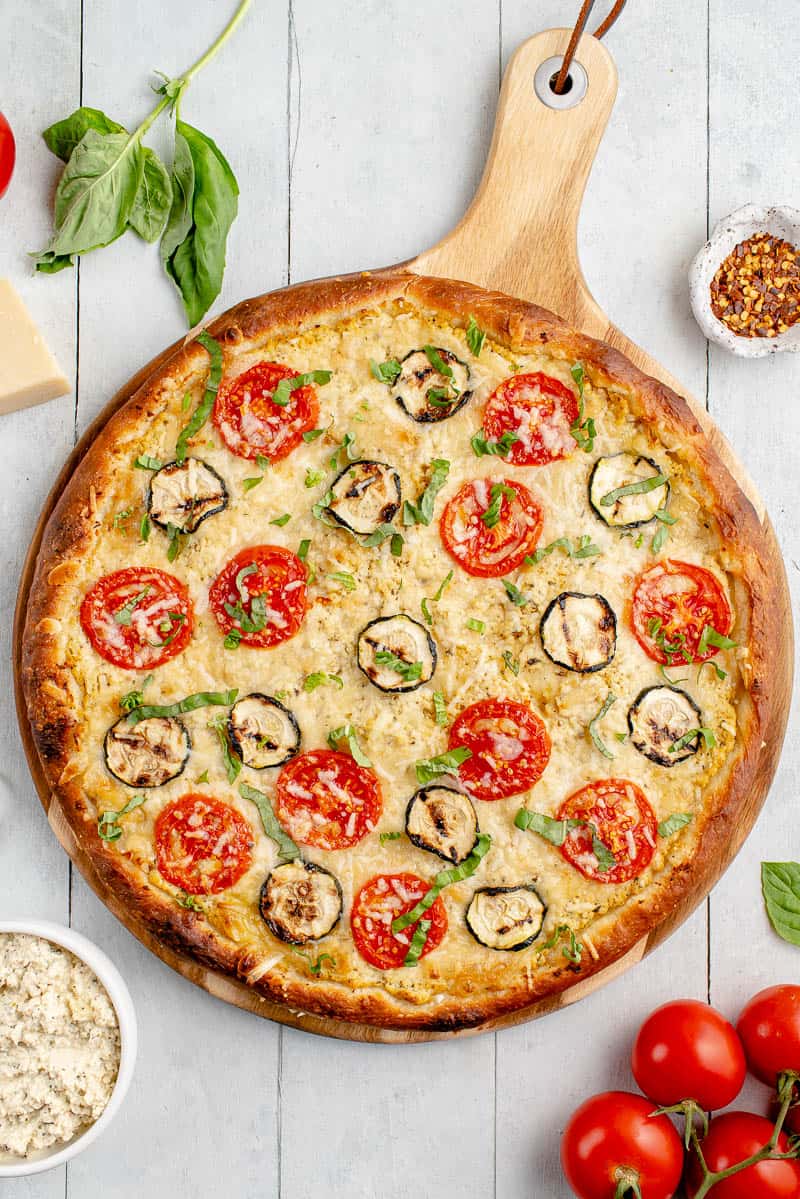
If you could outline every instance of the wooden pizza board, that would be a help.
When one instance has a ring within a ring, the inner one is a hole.
[[[97,876],[50,790],[31,735],[21,683],[20,655],[29,593],[44,528],[72,473],[109,419],[176,350],[178,342],[145,366],[115,396],[86,431],[60,473],[41,513],[22,572],[15,614],[13,644],[16,704],[23,745],[36,788],[58,840],[100,899],[143,944],[179,973],[220,999],[280,1023],[322,1035],[365,1042],[402,1043],[442,1039],[513,1026],[583,998],[637,962],[683,922],[707,894],[741,847],[764,801],[778,762],[791,699],[793,651],[790,601],[784,566],[773,530],[756,489],[708,413],[670,374],[611,323],[588,290],[577,255],[577,223],[585,184],[615,100],[618,79],[612,58],[597,39],[584,35],[575,56],[588,75],[588,91],[578,105],[564,110],[552,109],[539,100],[533,87],[536,70],[547,59],[564,53],[570,31],[557,28],[540,34],[521,44],[505,72],[489,159],[477,194],[463,219],[440,243],[403,265],[413,272],[463,280],[527,300],[552,310],[585,334],[610,342],[641,368],[685,397],[717,452],[752,503],[766,538],[780,614],[775,626],[783,630],[782,674],[773,678],[773,726],[765,731],[760,773],[737,826],[696,889],[686,895],[665,920],[612,965],[551,998],[504,1017],[461,1032],[436,1033],[388,1030],[305,1014],[263,999],[243,984],[163,945],[125,909]]]

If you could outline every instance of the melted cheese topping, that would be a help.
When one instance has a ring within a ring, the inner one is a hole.
[[[146,544],[136,536],[149,476],[131,465],[142,452],[171,461],[179,431],[188,419],[181,403],[186,387],[165,386],[161,411],[127,445],[110,489],[97,500],[97,536],[93,550],[78,564],[74,600],[59,626],[62,651],[74,675],[83,745],[67,772],[81,780],[93,814],[122,807],[131,794],[106,772],[101,746],[107,729],[119,716],[119,697],[142,683],[142,675],[115,668],[93,653],[77,621],[80,598],[99,576],[132,564],[174,571],[190,589],[197,625],[187,650],[154,673],[145,702],[168,703],[195,691],[231,689],[277,695],[299,720],[303,750],[324,746],[328,732],[350,722],[382,785],[384,810],[379,826],[350,851],[304,850],[304,856],[333,872],[343,887],[344,917],[318,948],[328,954],[319,976],[356,986],[377,986],[416,1003],[477,989],[481,972],[501,965],[511,981],[563,960],[559,945],[539,956],[536,948],[563,922],[579,936],[694,852],[698,822],[658,845],[651,865],[639,879],[617,887],[584,879],[548,842],[513,826],[520,805],[553,814],[568,795],[593,779],[613,775],[640,785],[661,821],[675,810],[702,814],[704,793],[735,750],[736,700],[743,687],[733,654],[726,654],[724,681],[711,670],[677,669],[717,743],[667,771],[613,735],[627,733],[626,710],[643,688],[663,680],[630,631],[627,608],[634,576],[653,563],[649,525],[640,540],[603,525],[588,504],[587,480],[596,458],[625,450],[655,458],[670,476],[672,525],[664,555],[705,565],[725,582],[723,547],[699,485],[682,461],[679,439],[667,444],[633,416],[622,388],[607,392],[586,377],[586,413],[596,418],[597,438],[591,455],[573,445],[569,458],[541,467],[516,467],[494,457],[476,458],[469,445],[492,389],[515,371],[544,371],[574,389],[569,362],[546,346],[517,356],[487,338],[478,361],[469,353],[463,330],[399,300],[346,320],[322,322],[292,337],[266,338],[225,351],[227,379],[267,358],[302,372],[329,368],[332,382],[318,389],[323,435],[264,471],[229,452],[210,421],[193,440],[190,448],[222,476],[231,499],[226,510],[205,520],[171,566],[166,560],[167,538],[155,528]],[[447,750],[447,730],[434,721],[433,691],[443,692],[451,722],[464,706],[491,695],[525,702],[544,719],[554,746],[549,764],[532,792],[494,802],[475,801],[481,831],[491,833],[492,848],[473,877],[444,890],[450,928],[444,942],[413,970],[376,971],[357,955],[350,935],[349,916],[356,891],[375,873],[408,870],[432,880],[442,862],[402,838],[380,844],[379,832],[403,830],[405,808],[416,787],[413,763]],[[232,891],[196,900],[212,927],[253,954],[257,976],[312,978],[307,965],[272,936],[257,911],[259,888],[278,859],[276,845],[263,833],[256,808],[238,795],[239,781],[274,796],[278,770],[243,769],[236,784],[229,784],[217,736],[208,724],[220,709],[203,709],[184,717],[193,748],[184,775],[149,793],[145,803],[120,821],[124,833],[112,848],[138,864],[148,885],[175,894],[154,866],[153,823],[165,804],[192,789],[215,794],[243,812],[254,828],[253,865]],[[512,577],[530,601],[523,608],[510,603],[500,579],[473,579],[452,562],[440,541],[438,521],[445,504],[467,480],[507,477],[523,482],[545,511],[541,544],[588,534],[602,552],[593,558],[571,559],[560,549]],[[296,549],[309,538],[310,608],[299,635],[275,648],[226,650],[208,601],[209,585],[231,557],[246,546],[267,542]],[[450,460],[450,472],[430,526],[405,527],[402,559],[391,557],[389,543],[366,549],[344,528],[327,526],[311,515],[345,461],[329,462],[347,432],[355,436],[358,456],[391,464],[400,474],[403,498],[417,501],[435,457]],[[370,371],[369,359],[401,358],[424,343],[444,347],[470,365],[472,398],[458,414],[437,424],[414,424]],[[357,635],[370,620],[403,612],[419,620],[427,596],[439,658],[433,680],[412,693],[385,694],[368,682],[356,665]],[[561,591],[603,594],[618,617],[617,651],[611,665],[595,674],[580,675],[557,668],[543,653],[537,626],[549,602]],[[465,926],[464,912],[477,887],[534,884],[548,910],[542,935],[531,947],[511,956],[477,945]],[[610,690],[618,699],[598,728],[615,761],[602,758],[586,730]],[[316,671],[339,677],[344,685],[304,689],[304,679]],[[135,512],[125,526],[113,528],[113,515],[131,506]],[[438,603],[432,599],[450,569],[455,575]],[[335,572],[352,574],[356,589],[346,591]],[[262,485],[246,491],[243,480],[264,472]],[[202,372],[190,390],[196,404],[203,392]],[[286,512],[292,519],[280,528],[268,523]],[[470,619],[483,622],[483,634],[467,626]]]

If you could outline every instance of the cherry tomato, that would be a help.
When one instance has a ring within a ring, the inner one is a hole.
[[[616,884],[628,881],[641,873],[651,861],[656,846],[657,822],[655,814],[645,795],[637,785],[625,779],[604,779],[591,782],[563,801],[558,814],[558,820],[578,819],[582,823],[568,832],[561,849],[563,857],[586,877],[598,882]],[[602,846],[613,855],[613,862],[606,861]]]
[[[388,969],[402,967],[420,921],[397,933],[392,932],[391,924],[394,919],[408,911],[430,890],[430,884],[410,872],[392,875],[379,875],[371,879],[361,888],[354,901],[351,917],[351,929],[357,950],[368,963],[379,969]],[[431,923],[420,957],[424,957],[439,945],[448,930],[447,916],[442,899],[437,898],[422,918]]]
[[[477,479],[464,484],[446,505],[440,520],[440,532],[445,549],[463,569],[473,576],[498,578],[521,566],[526,555],[534,553],[543,525],[543,512],[526,487],[513,480]]]
[[[713,1118],[707,1135],[701,1143],[704,1157],[709,1170],[714,1173],[724,1170],[746,1159],[763,1147],[770,1140],[774,1126],[764,1117],[741,1111],[733,1111]],[[794,1160],[765,1160],[716,1183],[707,1193],[708,1199],[796,1199],[800,1193],[800,1164]],[[687,1175],[688,1199],[693,1199],[702,1181],[703,1175],[696,1155],[691,1153]],[[789,1140],[781,1133],[777,1145],[778,1152],[788,1152]]]
[[[254,841],[253,830],[246,819],[235,809],[218,799],[201,794],[188,794],[164,807],[156,820],[154,832],[158,870],[168,882],[190,894],[213,894],[232,887],[251,866]]]
[[[458,776],[474,796],[484,800],[496,800],[521,792],[533,786],[541,776],[549,760],[551,749],[550,737],[542,720],[524,704],[505,699],[492,698],[478,701],[462,711],[450,728],[448,748],[466,747],[472,754],[458,769]]]
[[[211,606],[221,631],[242,644],[257,648],[270,648],[293,637],[301,626],[307,610],[306,584],[308,573],[305,564],[291,551],[280,546],[261,545],[243,550],[227,563],[210,588],[209,597]]]
[[[746,1073],[744,1051],[734,1028],[718,1011],[699,1001],[689,999],[670,1002],[656,1009],[643,1023],[637,1035],[632,1054],[632,1070],[638,1086],[652,1100],[660,1106],[669,1106],[691,1098],[704,1110],[717,1110],[730,1104],[740,1092]]]
[[[8,187],[14,170],[16,154],[15,142],[12,130],[6,118],[0,112],[0,199],[4,195]]]
[[[488,398],[483,417],[483,429],[487,438],[498,440],[507,432],[515,433],[518,439],[513,445],[505,459],[515,465],[543,465],[566,457],[576,449],[576,441],[569,430],[578,419],[579,407],[576,395],[560,381],[545,374],[538,372],[516,375],[503,381]]]
[[[771,987],[761,991],[748,1002],[738,1019],[737,1030],[742,1041],[749,1068],[761,1080],[774,1087],[781,1071],[800,1071],[800,985],[785,984]]]
[[[664,560],[639,575],[635,582],[632,603],[632,622],[634,634],[647,655],[655,661],[665,665],[706,661],[718,653],[718,647],[709,643],[701,655],[698,650],[704,628],[708,627],[726,637],[732,626],[731,609],[721,585],[714,574],[702,567],[675,560]]]
[[[324,749],[316,749],[296,756],[283,767],[278,777],[276,799],[276,814],[279,821],[295,841],[327,850],[351,848],[376,827],[382,811],[382,794],[378,779],[372,770],[361,766],[348,754]]]
[[[213,421],[230,450],[240,457],[251,459],[261,455],[275,461],[284,458],[300,443],[303,433],[315,427],[319,414],[317,391],[311,383],[292,390],[285,407],[273,402],[273,393],[281,380],[298,377],[298,372],[284,365],[271,362],[261,362],[220,387],[214,408]]]
[[[171,574],[155,568],[128,567],[100,578],[85,595],[80,611],[80,623],[93,647],[104,659],[126,670],[146,670],[163,664],[184,650],[190,639],[193,627],[193,609],[189,594],[183,583]]]
[[[684,1157],[681,1141],[673,1125],[666,1116],[654,1116],[655,1107],[651,1102],[637,1095],[620,1091],[611,1091],[591,1097],[573,1114],[564,1132],[561,1145],[561,1163],[567,1181],[579,1199],[614,1199],[622,1180],[638,1183],[642,1199],[671,1199],[680,1181]]]

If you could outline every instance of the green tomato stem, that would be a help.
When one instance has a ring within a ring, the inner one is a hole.
[[[640,1176],[638,1171],[630,1167],[618,1167],[615,1174],[616,1186],[613,1199],[643,1199],[639,1180]]]

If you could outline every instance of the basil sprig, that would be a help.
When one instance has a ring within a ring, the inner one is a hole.
[[[198,336],[196,340],[207,350],[210,360],[209,374],[205,386],[204,395],[186,426],[181,430],[176,443],[175,461],[180,465],[186,460],[189,440],[196,435],[208,420],[213,409],[221,380],[223,367],[223,355],[219,343],[204,330]]]
[[[462,763],[472,757],[472,752],[466,747],[456,747],[440,755],[427,759],[415,761],[415,771],[418,782],[422,785],[428,784],[436,778],[444,774],[455,774]]]
[[[269,799],[264,793],[243,782],[239,787],[239,794],[245,799],[255,804],[258,810],[265,833],[277,845],[279,861],[286,862],[298,859],[301,855],[300,849],[284,831],[278,822]]]
[[[139,704],[128,711],[128,723],[134,725],[145,719],[154,718],[169,718],[179,716],[207,706],[230,706],[236,701],[238,694],[237,688],[227,691],[194,693],[180,700],[168,705],[149,705]]]
[[[99,837],[106,842],[114,842],[122,836],[122,829],[119,824],[119,819],[145,803],[148,797],[144,795],[136,795],[129,800],[122,809],[115,811],[105,811],[98,817],[97,830]]]
[[[478,837],[475,847],[468,857],[458,865],[441,871],[436,875],[430,888],[413,908],[393,920],[391,926],[392,932],[398,933],[420,920],[435,902],[442,890],[446,887],[470,877],[474,874],[491,847],[491,837],[483,832]]]
[[[407,526],[418,524],[429,526],[433,518],[436,497],[447,481],[450,467],[450,461],[443,459],[434,459],[431,464],[431,473],[429,481],[416,503],[405,501],[403,507],[403,524]]]
[[[593,743],[600,753],[607,758],[613,759],[615,755],[606,747],[601,738],[597,727],[600,722],[605,716],[616,701],[617,697],[610,691],[609,691],[601,707],[589,723],[588,730]]]
[[[315,370],[281,380],[270,397],[273,403],[281,407],[285,407],[289,404],[292,392],[311,383],[321,386],[328,384],[332,376],[332,372],[328,370]]]
[[[768,916],[774,930],[784,940],[794,945],[800,945],[800,864],[793,862],[762,862],[761,867],[762,891]]]
[[[244,16],[252,0],[241,0],[231,20],[210,48],[185,73],[158,86],[158,102],[133,133],[98,109],[82,107],[44,131],[43,137],[50,150],[66,163],[55,193],[53,232],[45,249],[34,255],[37,270],[50,275],[73,265],[75,257],[107,245],[131,229],[149,243],[161,239],[160,253],[166,274],[177,284],[190,325],[198,324],[220,291],[225,262],[225,240],[237,210],[238,185],[229,165],[213,140],[181,120],[177,113],[182,95],[195,75],[214,57]],[[173,169],[171,173],[153,150],[143,144],[144,137],[161,114],[170,109],[176,112]]]

